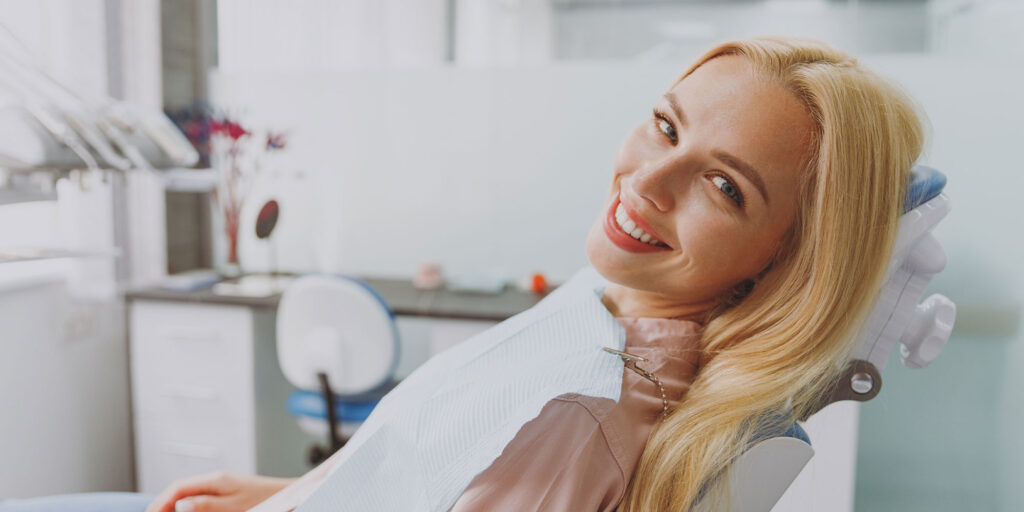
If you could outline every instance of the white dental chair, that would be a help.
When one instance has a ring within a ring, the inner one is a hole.
[[[323,275],[298,278],[283,294],[278,311],[278,353],[284,375],[299,389],[288,401],[288,409],[308,431],[327,435],[327,448],[314,447],[309,459],[314,465],[338,449],[379,400],[394,385],[393,376],[398,359],[399,344],[393,315],[385,302],[368,285],[350,278]],[[922,294],[933,276],[945,267],[945,253],[930,232],[949,211],[949,199],[941,193],[946,180],[939,171],[919,165],[913,170],[889,273],[872,313],[860,332],[852,358],[838,386],[821,407],[840,400],[868,401],[881,390],[881,373],[893,349],[900,344],[902,360],[910,368],[922,368],[936,358],[950,335],[955,317],[955,305],[943,295],[933,295],[921,302]],[[790,424],[776,432],[768,432],[733,465],[731,510],[749,512],[771,510],[814,454],[808,436],[798,424]]]

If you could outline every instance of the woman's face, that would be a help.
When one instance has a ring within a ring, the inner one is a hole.
[[[596,269],[613,283],[605,293],[619,303],[616,313],[627,313],[631,316],[682,316],[704,312],[738,284],[758,275],[767,265],[785,233],[793,223],[797,209],[798,184],[809,155],[814,124],[809,112],[791,92],[758,76],[748,59],[740,56],[722,56],[708,61],[671,89],[656,104],[653,115],[631,131],[622,144],[614,161],[614,178],[604,209],[588,235],[587,256]]]

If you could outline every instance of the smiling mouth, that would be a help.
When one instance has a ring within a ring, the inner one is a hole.
[[[628,214],[624,206],[619,201],[615,211],[615,220],[621,231],[636,240],[650,245],[656,247],[669,248],[666,244],[651,234],[643,230]]]
[[[673,249],[657,237],[652,231],[643,227],[650,228],[639,215],[628,206],[623,204],[617,198],[608,208],[604,216],[603,230],[608,240],[620,249],[632,253],[646,253],[670,251]],[[645,227],[637,226],[638,222]]]

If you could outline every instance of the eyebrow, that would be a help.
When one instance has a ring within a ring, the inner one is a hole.
[[[770,203],[765,185],[760,173],[751,165],[736,157],[722,150],[714,150],[712,153],[713,156],[740,173],[749,181],[754,185],[766,203]],[[680,121],[681,124],[687,124],[686,117],[681,107],[674,96],[669,91],[662,96],[669,104],[673,112]]]
[[[682,109],[678,103],[674,95],[667,91],[662,97],[669,103],[671,108],[676,116],[680,120],[681,124],[687,124],[686,116],[684,114]]]

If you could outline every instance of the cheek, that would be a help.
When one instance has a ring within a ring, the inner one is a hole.
[[[731,261],[735,256],[735,247],[737,239],[735,226],[730,226],[719,217],[705,212],[693,212],[685,221],[680,223],[679,238],[681,242],[681,248],[688,253],[697,261],[704,263],[719,261]]]
[[[695,270],[699,273],[701,280],[713,285],[731,286],[737,282],[756,276],[768,263],[770,257],[774,250],[777,238],[762,229],[737,225],[734,219],[710,212],[702,215],[691,215],[679,233],[682,247],[689,255]]]

